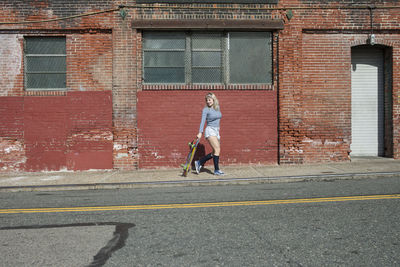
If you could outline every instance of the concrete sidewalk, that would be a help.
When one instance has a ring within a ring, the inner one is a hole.
[[[195,172],[189,173],[187,177],[183,177],[181,169],[148,170],[126,171],[118,171],[114,170],[106,171],[57,172],[15,173],[0,173],[0,192],[69,190],[92,189],[139,188],[157,186],[215,185],[220,184],[272,183],[281,182],[294,182],[316,180],[320,181],[324,180],[378,178],[392,176],[400,176],[400,161],[386,158],[355,158],[351,162],[341,163],[318,164],[306,165],[272,165],[230,166],[223,168],[226,175],[222,176],[213,176],[212,171],[212,165],[206,166],[198,176]]]

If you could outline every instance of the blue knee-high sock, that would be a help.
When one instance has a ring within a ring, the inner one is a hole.
[[[215,171],[219,170],[219,156],[213,156],[214,166]]]
[[[200,165],[203,166],[204,166],[205,163],[212,158],[213,158],[213,156],[211,153],[207,155],[200,159]]]

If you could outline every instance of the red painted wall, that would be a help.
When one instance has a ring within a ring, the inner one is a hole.
[[[24,134],[23,130],[24,126],[23,105],[24,102],[22,97],[0,97],[0,171],[19,170],[24,169],[25,163],[26,162],[24,144],[23,138]]]
[[[69,92],[65,96],[25,97],[0,97],[0,159],[0,170],[6,171],[11,170],[38,171],[49,170],[63,170],[112,169],[113,136],[112,131],[112,102],[111,91],[103,92]]]
[[[140,161],[139,168],[178,167],[185,161],[188,150],[188,142],[195,138],[199,129],[202,109],[205,105],[204,95],[208,92],[204,91],[175,90],[171,91],[144,91],[138,92],[137,114],[138,122],[138,146]],[[278,158],[277,123],[277,100],[275,91],[250,90],[236,91],[213,91],[219,99],[223,116],[221,122],[221,163],[225,165],[236,164],[277,163]],[[212,151],[206,140],[202,137],[198,157]]]

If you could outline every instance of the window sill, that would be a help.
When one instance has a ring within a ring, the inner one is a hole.
[[[24,91],[24,96],[65,96],[67,93],[67,89],[63,90],[58,90],[54,91],[46,90],[28,90]]]
[[[273,85],[269,84],[233,84],[229,85],[219,84],[192,84],[188,85],[184,84],[142,84],[142,90],[273,90]]]

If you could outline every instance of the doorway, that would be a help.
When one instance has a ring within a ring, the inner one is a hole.
[[[365,45],[352,48],[351,65],[352,65],[351,72],[351,130],[352,139],[351,148],[351,156],[368,156],[377,157],[389,156],[388,139],[391,139],[389,129],[384,125],[391,121],[391,87],[386,76],[392,72],[388,70],[389,63],[384,61],[387,56],[387,51],[383,48],[379,46],[375,46]]]

